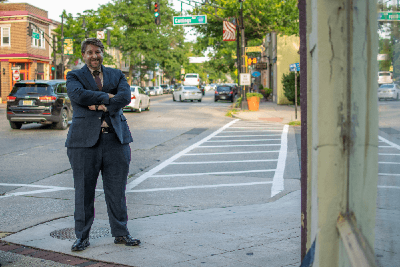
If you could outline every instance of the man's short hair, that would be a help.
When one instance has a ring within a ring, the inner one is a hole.
[[[96,38],[89,38],[82,42],[81,47],[81,54],[84,54],[86,50],[87,45],[94,45],[100,48],[103,54],[104,52],[104,46],[100,40]]]

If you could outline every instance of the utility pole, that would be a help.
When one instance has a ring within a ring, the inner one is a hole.
[[[62,17],[61,28],[61,76],[63,80],[64,78],[64,43],[63,26],[63,14],[62,12],[61,19]]]
[[[241,32],[242,52],[241,54],[242,58],[242,69],[241,73],[245,73],[246,72],[245,67],[246,63],[245,60],[245,33],[243,15],[243,1],[245,0],[239,0],[240,2],[240,12],[241,20],[240,18],[241,26]],[[243,86],[242,93],[242,102],[241,107],[243,110],[247,110],[248,108],[248,106],[246,98],[246,86]]]
[[[53,37],[53,62],[54,72],[53,79],[57,79],[57,73],[56,58],[56,38],[54,34]]]
[[[238,18],[236,18],[236,28],[237,34],[236,38],[237,48],[237,62],[238,80],[238,84],[240,84],[240,77],[241,69],[240,64],[241,64],[240,41],[240,37],[239,39],[240,33],[240,22]],[[241,89],[240,92],[237,92],[241,94]]]

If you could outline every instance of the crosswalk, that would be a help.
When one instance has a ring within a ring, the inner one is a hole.
[[[138,193],[142,192],[210,188],[221,187],[244,186],[251,186],[263,184],[271,185],[271,197],[284,190],[283,174],[285,167],[287,151],[287,137],[289,126],[280,124],[259,122],[242,121],[237,119],[232,121],[198,142],[178,153],[147,172],[139,176],[127,185],[127,192],[133,192]],[[190,177],[207,176],[211,175],[216,176],[228,176],[242,175],[253,177],[258,177],[257,181],[251,181],[244,183],[218,183],[218,179],[213,179],[213,184],[191,185]],[[137,186],[148,179],[167,178],[187,178],[182,186],[177,187],[159,188],[146,188],[136,189]],[[265,181],[258,181],[260,177],[265,179]]]

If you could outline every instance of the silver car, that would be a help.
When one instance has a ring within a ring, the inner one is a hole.
[[[399,100],[400,92],[400,86],[394,83],[390,83],[392,84],[385,84],[381,85],[378,89],[378,100],[387,99]]]
[[[198,100],[196,101],[201,102],[202,100],[202,91],[196,87],[194,86],[181,86],[176,88],[173,93],[173,101],[177,101],[178,100],[182,102],[182,101],[187,100],[191,100],[193,103],[193,100]]]
[[[137,86],[132,86],[130,87],[131,93],[131,102],[123,109],[129,109],[132,111],[136,110],[139,114],[143,110],[149,110],[150,106],[150,101],[149,97],[141,87]]]

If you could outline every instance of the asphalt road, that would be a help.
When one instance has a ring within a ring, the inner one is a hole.
[[[225,116],[227,109],[231,106],[231,102],[214,102],[213,92],[206,92],[202,102],[173,102],[172,95],[152,96],[150,110],[140,113],[124,111],[135,142],[130,144],[132,157],[127,188],[127,198],[129,219],[200,209],[257,204],[275,200],[288,193],[300,189],[298,156],[294,129],[284,125],[241,121]],[[0,205],[2,212],[0,219],[0,232],[15,232],[30,226],[54,219],[73,215],[74,209],[73,179],[64,144],[68,130],[62,131],[52,129],[48,126],[33,124],[24,126],[19,130],[12,130],[6,120],[5,109],[0,109],[0,170]],[[108,219],[100,177],[98,181],[98,189],[95,206],[97,219]]]

